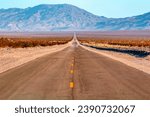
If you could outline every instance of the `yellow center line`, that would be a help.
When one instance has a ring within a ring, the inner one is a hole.
[[[74,88],[74,82],[70,82],[70,88]]]
[[[74,65],[75,59],[73,56],[72,61],[70,65],[72,66],[70,72],[71,75],[72,73],[71,78],[74,78],[73,77],[74,71],[74,67],[73,69]],[[74,89],[72,88],[74,88],[74,84],[73,79],[72,80],[72,82],[71,80],[69,84],[70,88]]]
[[[72,66],[74,66],[73,62],[71,65]]]
[[[72,70],[69,72],[72,74],[75,72]]]

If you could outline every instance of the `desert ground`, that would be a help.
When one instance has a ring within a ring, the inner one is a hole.
[[[134,45],[136,40],[144,39],[149,42],[150,36],[147,31],[140,33],[136,31],[130,32],[127,31],[123,32],[119,32],[80,32],[72,33],[74,32],[64,33],[50,33],[48,32],[40,33],[39,32],[37,36],[36,33],[10,33],[6,32],[0,33],[1,37],[6,38],[12,39],[17,38],[17,45],[16,42],[14,47],[12,43],[7,43],[5,47],[0,47],[0,99],[6,100],[9,99],[13,100],[20,99],[43,99],[41,100],[50,99],[66,99],[73,100],[82,99],[95,100],[102,99],[120,99],[150,99],[150,74],[149,72],[150,64],[149,45],[142,46],[136,45],[129,46],[126,44],[123,45],[119,43],[103,43],[96,41],[101,39],[108,38],[105,40],[117,40],[118,38],[121,40],[134,40]],[[32,46],[36,44],[32,40],[32,44],[27,45],[30,47],[20,46],[20,39],[18,43],[18,37],[27,39],[25,42],[31,43],[28,41],[32,38],[47,38],[43,43],[47,45],[42,46],[41,41],[33,47]],[[56,44],[52,45],[48,38],[52,38],[57,40],[59,36],[59,42],[62,41],[61,36],[64,42],[64,36],[68,41],[65,43]]]

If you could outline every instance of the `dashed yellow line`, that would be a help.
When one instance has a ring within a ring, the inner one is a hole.
[[[71,64],[71,66],[74,66],[74,64]]]
[[[70,82],[70,88],[74,88],[74,82]]]
[[[73,69],[75,60],[73,56],[72,61],[71,65],[70,63],[71,67],[70,73],[71,75],[71,79],[72,77],[73,78],[74,70]],[[73,79],[72,80],[72,82],[71,80],[69,84],[70,88],[74,88],[74,84]]]
[[[73,74],[75,72],[72,70],[70,70],[70,73]]]

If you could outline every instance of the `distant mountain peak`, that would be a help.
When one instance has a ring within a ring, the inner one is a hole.
[[[97,16],[84,10],[72,5],[68,4],[41,4],[36,6],[23,9],[17,8],[4,9],[0,9],[0,21],[1,25],[0,26],[0,30],[15,31],[50,31],[71,30],[125,30],[144,29],[150,29],[150,13],[147,13],[142,15],[131,17],[114,19],[116,18],[107,18],[103,16]]]

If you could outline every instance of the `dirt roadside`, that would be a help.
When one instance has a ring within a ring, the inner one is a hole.
[[[68,47],[69,45],[70,47],[70,41],[69,43],[62,45],[58,45],[43,47],[36,47],[20,48],[0,48],[0,73],[4,72],[10,69],[18,66],[35,59],[48,54],[63,50],[64,49]]]

